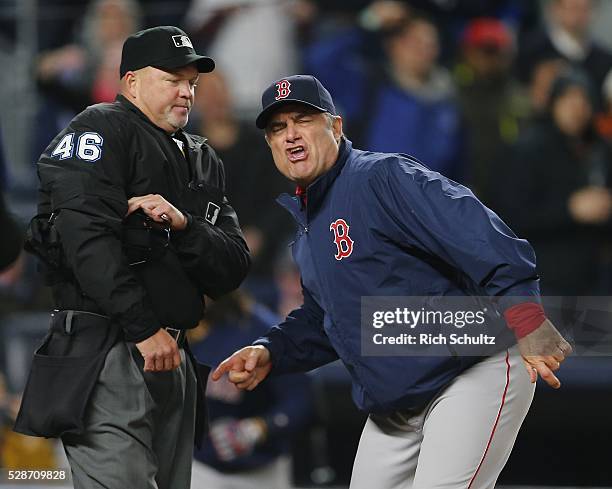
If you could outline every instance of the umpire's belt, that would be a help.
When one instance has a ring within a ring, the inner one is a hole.
[[[56,310],[51,314],[50,329],[52,336],[46,346],[46,354],[54,356],[67,356],[71,357],[93,355],[106,349],[109,334],[113,336],[122,336],[122,331],[120,327],[111,323],[107,316],[86,311],[70,310]]]
[[[108,327],[110,319],[106,316],[85,311],[70,310],[56,311],[51,314],[51,330],[64,335],[73,335],[81,332],[86,328],[101,328]],[[183,347],[186,339],[186,330],[168,327],[164,328],[177,343],[179,347]]]
[[[96,327],[109,327],[109,318],[103,315],[87,311],[71,310],[54,310],[51,314],[51,320],[50,322],[51,330],[56,332],[70,335],[82,330],[83,328]]]

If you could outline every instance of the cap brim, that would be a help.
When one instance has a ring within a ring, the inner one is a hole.
[[[259,114],[256,119],[256,125],[259,129],[263,129],[267,126],[268,120],[272,113],[277,110],[280,106],[285,105],[291,103],[296,103],[308,106],[318,110],[321,112],[325,112],[328,110],[314,104],[297,99],[286,98],[281,100],[277,101],[270,105]]]
[[[215,68],[215,63],[212,58],[195,54],[186,54],[188,55],[176,57],[156,64],[153,66],[160,68],[173,69],[195,63],[197,68],[200,73],[205,73],[212,72]]]

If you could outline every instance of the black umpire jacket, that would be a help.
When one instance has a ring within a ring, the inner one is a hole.
[[[68,127],[53,140],[38,162],[38,172],[41,184],[39,214],[56,213],[55,224],[65,255],[65,259],[73,277],[52,284],[57,308],[85,310],[105,314],[123,328],[126,340],[137,342],[147,338],[161,326],[184,327],[185,307],[181,307],[180,300],[185,294],[202,298],[203,294],[215,297],[235,289],[246,275],[250,262],[249,253],[235,213],[224,195],[224,170],[221,162],[204,138],[179,131],[172,137],[156,126],[135,106],[120,94],[115,102],[91,106],[74,118]],[[187,279],[162,272],[149,278],[149,284],[138,275],[138,267],[131,267],[122,246],[123,226],[129,197],[158,193],[187,215],[189,224],[185,231],[172,232],[168,253],[180,263],[178,273],[186,272]]]
[[[75,341],[65,339],[60,331],[57,342],[80,348],[78,356],[67,354],[55,358],[51,350],[57,331],[57,321],[72,317],[70,312],[54,314],[50,332],[35,354],[15,430],[26,434],[51,437],[82,430],[85,408],[107,353],[121,335],[126,341],[139,342],[154,334],[160,327],[188,328],[196,326],[203,313],[204,294],[215,297],[237,288],[249,270],[250,256],[236,216],[224,194],[224,170],[220,160],[202,138],[178,131],[172,137],[150,122],[142,112],[121,95],[115,102],[91,106],[74,118],[68,127],[53,140],[38,161],[38,173],[40,181],[39,216],[52,216],[53,247],[59,242],[61,263],[49,276],[57,309],[90,312],[78,316]],[[132,261],[126,245],[126,214],[130,197],[158,193],[188,216],[188,227],[183,231],[167,233],[162,253],[145,261]],[[201,386],[197,393],[196,445],[200,442],[206,421],[203,392],[208,371],[196,369]],[[90,350],[86,356],[79,345],[84,342]],[[34,236],[33,227],[39,217],[33,220],[29,235]],[[86,329],[79,333],[79,321]]]

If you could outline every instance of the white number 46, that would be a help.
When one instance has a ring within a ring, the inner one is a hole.
[[[103,139],[100,134],[93,132],[85,132],[79,136],[76,145],[76,156],[80,159],[90,162],[94,162],[101,158],[102,152]],[[50,155],[61,160],[71,158],[73,155],[75,146],[74,141],[75,133],[69,133],[64,136]]]

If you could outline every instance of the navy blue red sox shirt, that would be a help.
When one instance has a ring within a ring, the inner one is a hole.
[[[350,141],[343,137],[336,163],[308,187],[306,196],[281,195],[279,202],[291,212],[299,225],[292,251],[302,277],[304,304],[255,343],[266,347],[270,352],[275,374],[309,370],[340,358],[352,376],[354,401],[361,410],[374,413],[421,407],[461,373],[482,359],[478,357],[414,357],[404,356],[374,357],[361,355],[361,298],[368,296],[497,296],[499,312],[505,313],[532,303],[537,311],[532,321],[520,322],[523,336],[538,327],[544,318],[539,313],[539,290],[534,251],[527,241],[518,238],[495,213],[486,207],[465,187],[429,169],[407,155],[368,152],[354,149]]]

